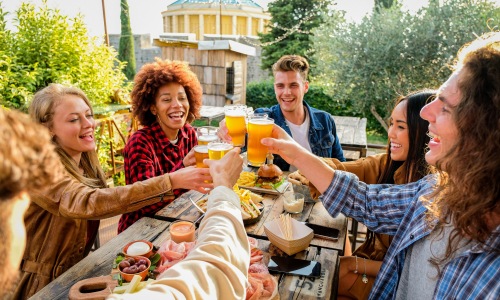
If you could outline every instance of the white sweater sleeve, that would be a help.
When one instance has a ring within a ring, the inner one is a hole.
[[[245,299],[247,276],[250,257],[250,248],[239,208],[239,197],[230,189],[226,187],[217,187],[210,193],[207,212],[200,226],[197,242],[195,247],[184,260],[175,265],[162,274],[160,279],[150,284],[138,293],[120,295],[114,294],[106,299],[231,299]]]

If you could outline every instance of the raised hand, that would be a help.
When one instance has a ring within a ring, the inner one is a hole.
[[[222,185],[228,187],[232,189],[233,186],[236,182],[242,170],[243,164],[243,160],[240,156],[240,148],[236,147],[224,155],[222,159],[216,160],[205,159],[203,162],[209,166],[210,173],[213,179],[213,185],[216,186]]]
[[[208,168],[195,168],[194,166],[190,166],[178,170],[174,172],[170,173],[170,180],[172,184],[172,189],[180,189],[178,188],[196,190],[202,193],[207,193],[207,190],[213,189],[214,185],[211,183],[206,183],[212,181],[212,177]]]

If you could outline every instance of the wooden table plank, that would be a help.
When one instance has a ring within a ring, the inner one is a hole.
[[[310,197],[309,187],[300,187],[300,192],[306,195],[307,203],[305,203],[302,213],[292,215],[293,218],[299,221],[307,222],[332,228],[338,229],[340,233],[338,240],[331,240],[319,238],[312,238],[311,245],[338,250],[342,255],[344,251],[345,241],[347,237],[347,220],[344,215],[340,215],[336,218],[332,218],[320,202],[313,201]],[[155,214],[153,217],[159,219],[172,221],[177,219],[193,221],[197,220],[202,215],[190,202],[189,197],[198,200],[204,195],[196,191],[189,191]],[[284,212],[283,201],[284,194],[268,194],[258,193],[264,198],[262,202],[264,206],[263,215],[259,221],[245,227],[247,232],[250,236],[267,239],[264,229],[264,224],[277,218]],[[295,185],[291,185],[288,190],[292,190]]]
[[[144,217],[77,264],[48,285],[30,299],[67,299],[70,288],[78,281],[89,278],[109,275],[116,255],[130,240],[142,239],[151,240],[155,246],[159,246],[170,238],[168,230],[171,222]],[[273,275],[277,279],[280,299],[331,299],[335,297],[338,279],[338,262],[339,252],[335,250],[322,248],[310,245],[307,249],[296,254],[294,258],[316,260],[321,263],[321,277],[316,279],[280,274]],[[273,255],[286,256],[286,254],[266,240],[257,239],[259,247],[264,253],[264,264],[268,264],[269,258]]]
[[[153,239],[153,244],[158,246],[171,237],[167,229],[171,223],[164,221],[145,217],[140,219],[122,233],[115,237],[57,278],[52,282],[41,290],[30,299],[39,299],[43,300],[50,299],[68,299],[68,293],[70,288],[76,283],[81,280],[94,277],[110,275],[113,262],[117,255],[127,243],[133,240],[145,239],[148,240]]]

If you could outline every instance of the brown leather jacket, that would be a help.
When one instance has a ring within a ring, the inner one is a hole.
[[[25,216],[27,239],[26,248],[21,265],[21,277],[14,298],[23,299],[30,297],[60,275],[85,257],[85,249],[87,241],[87,224],[89,220],[97,220],[114,216],[133,211],[156,202],[174,199],[168,174],[129,185],[112,188],[91,188],[81,183],[68,175],[60,182],[54,185],[42,194],[31,194],[32,202]],[[95,235],[88,240],[95,240]]]

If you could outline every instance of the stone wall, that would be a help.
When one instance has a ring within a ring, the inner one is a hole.
[[[256,48],[256,56],[248,56],[247,63],[247,83],[261,81],[271,77],[267,70],[263,70],[260,68],[262,47],[258,46],[258,41],[256,38],[236,36],[227,35],[223,35],[223,40],[232,40],[247,45],[251,46]],[[152,46],[150,34],[143,34],[139,35],[134,35],[134,47],[136,62],[136,72],[146,63],[154,62],[155,57],[161,57],[161,52],[160,47]],[[119,42],[120,34],[109,34],[110,45],[114,47],[118,52],[119,46]],[[206,35],[203,40],[218,40],[220,37]],[[192,40],[188,35],[184,34],[184,35],[177,37],[182,40]],[[165,34],[161,36],[171,38],[173,37],[168,34]]]
[[[140,70],[143,65],[154,61],[156,57],[161,57],[161,48],[154,46],[152,46],[150,34],[138,34],[134,36],[134,48],[136,63],[136,72]],[[118,51],[119,47],[120,34],[109,34],[110,45]]]

